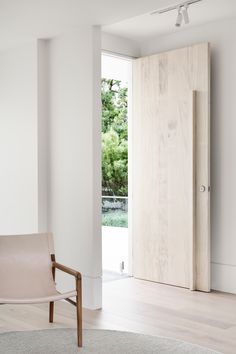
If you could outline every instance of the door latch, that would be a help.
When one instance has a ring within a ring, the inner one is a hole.
[[[206,187],[203,185],[201,185],[200,188],[200,192],[205,192],[206,191]]]

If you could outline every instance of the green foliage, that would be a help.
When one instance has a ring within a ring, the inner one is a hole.
[[[128,88],[121,85],[121,81],[115,80],[102,79],[102,185],[104,194],[123,196],[128,196],[128,133],[127,110],[127,98]]]
[[[107,212],[102,214],[102,225],[105,226],[119,227],[123,227],[127,228],[128,226],[128,214],[127,212],[119,211]]]

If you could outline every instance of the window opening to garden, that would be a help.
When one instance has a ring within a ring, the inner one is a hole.
[[[131,244],[129,238],[128,226],[129,228],[128,205],[128,149],[129,143],[128,139],[130,107],[129,103],[131,95],[131,60],[125,58],[107,54],[102,54],[102,78],[101,82],[102,98],[102,232],[103,254],[103,267],[104,281],[114,280],[124,276],[130,273],[130,261],[129,257]]]

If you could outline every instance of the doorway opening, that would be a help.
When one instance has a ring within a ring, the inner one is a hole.
[[[103,53],[102,56],[102,76],[101,80],[102,108],[102,212],[102,241],[103,263],[103,282],[111,281],[120,279],[124,277],[132,275],[132,245],[130,233],[129,198],[130,162],[129,156],[131,112],[132,72],[132,62],[129,58]]]

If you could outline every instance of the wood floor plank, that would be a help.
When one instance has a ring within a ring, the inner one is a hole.
[[[129,331],[158,336],[170,337],[198,344],[221,352],[225,354],[236,354],[236,296],[217,292],[208,293],[192,292],[188,290],[139,280],[131,278],[104,283],[103,300],[103,309],[98,311],[83,310],[84,328],[108,329]],[[48,304],[32,305],[0,305],[0,332],[56,328],[76,328],[76,316],[74,307],[65,302],[57,302],[55,306],[55,324],[48,323]]]

